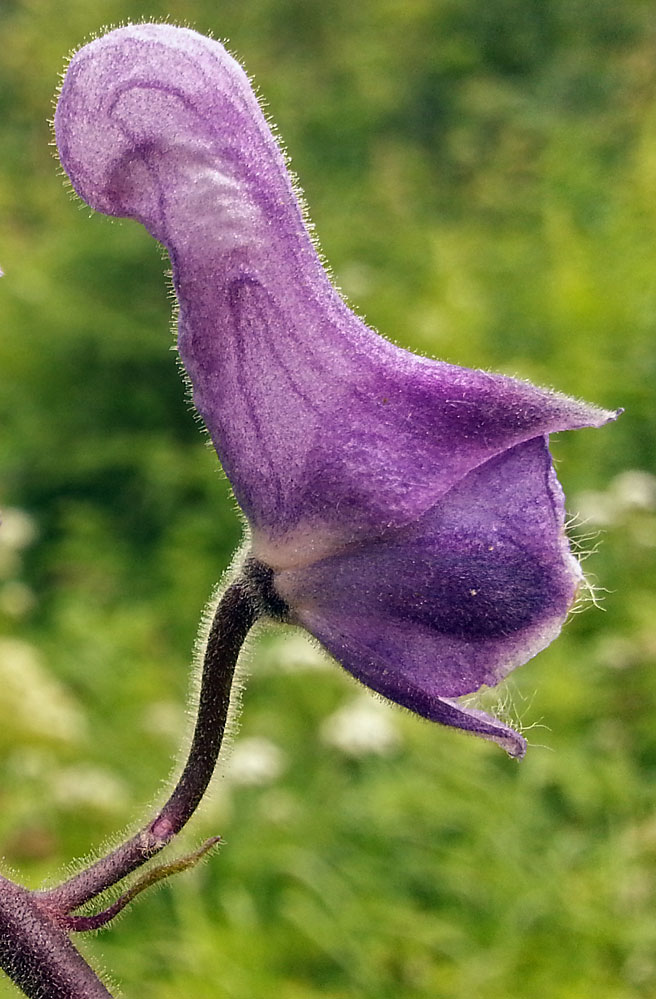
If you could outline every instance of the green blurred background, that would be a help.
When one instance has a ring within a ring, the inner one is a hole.
[[[371,323],[403,345],[458,363],[510,372],[627,412],[615,426],[559,437],[553,447],[582,550],[603,606],[572,617],[560,639],[491,697],[490,705],[527,728],[532,747],[519,765],[495,747],[422,722],[368,697],[298,635],[274,631],[251,643],[240,731],[212,798],[173,853],[219,831],[227,843],[209,862],[139,901],[117,926],[83,944],[97,966],[108,969],[128,999],[262,999],[507,999],[623,999],[656,995],[656,769],[654,381],[656,313],[656,24],[653,2],[605,0],[179,0],[163,3],[3,0],[0,9],[0,317],[0,500],[6,520],[0,533],[0,851],[6,869],[34,887],[140,819],[162,786],[184,731],[191,651],[201,610],[239,540],[240,524],[227,486],[194,423],[170,348],[170,308],[159,250],[139,227],[96,218],[67,195],[48,146],[52,96],[67,53],[107,23],[167,17],[226,39],[258,83],[283,136],[338,283]]]

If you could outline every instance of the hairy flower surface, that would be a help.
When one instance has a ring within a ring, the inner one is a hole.
[[[77,193],[97,211],[138,220],[169,252],[179,309],[179,352],[193,389],[193,397],[250,526],[252,556],[272,569],[274,590],[289,608],[289,619],[305,627],[353,674],[376,691],[426,717],[492,739],[516,757],[524,753],[523,737],[497,720],[455,700],[498,680],[543,648],[559,633],[582,576],[564,535],[564,506],[547,447],[550,432],[602,425],[615,414],[508,377],[471,370],[416,356],[383,339],[351,312],[330,281],[310,237],[283,158],[244,71],[220,44],[187,29],[147,23],[118,29],[80,49],[68,68],[54,121],[60,157]]]

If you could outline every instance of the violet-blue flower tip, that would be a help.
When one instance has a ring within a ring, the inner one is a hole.
[[[432,361],[399,349],[367,327],[347,307],[331,283],[309,235],[284,160],[243,70],[221,45],[190,30],[146,23],[117,29],[81,49],[69,64],[54,121],[62,163],[79,195],[98,211],[139,220],[168,250],[179,307],[179,350],[201,415],[250,526],[251,556],[271,569],[276,596],[288,609],[288,619],[308,629],[359,681],[425,717],[495,741],[516,758],[525,752],[523,737],[493,717],[457,699],[496,682],[550,643],[560,630],[583,577],[564,531],[564,502],[548,450],[549,433],[604,424],[618,414],[506,377]]]

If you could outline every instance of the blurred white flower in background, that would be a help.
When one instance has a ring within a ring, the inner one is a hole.
[[[625,522],[632,514],[639,513],[653,514],[656,510],[656,476],[643,470],[631,469],[619,474],[612,479],[607,489],[603,491],[584,491],[575,498],[573,506],[582,521],[599,526],[610,526]]]
[[[234,744],[225,772],[225,776],[232,784],[246,786],[260,786],[273,783],[280,777],[286,768],[286,757],[283,751],[272,741],[262,737],[252,737],[239,740]]]
[[[367,694],[362,694],[326,718],[321,727],[321,737],[323,742],[351,756],[359,757],[371,754],[378,755],[386,755],[395,751],[400,744],[401,738],[393,714],[393,707],[377,700]]]
[[[279,827],[292,829],[295,823],[302,819],[303,809],[299,798],[287,789],[278,787],[262,792],[259,802],[260,811],[263,819]]]
[[[252,666],[255,672],[277,672],[295,673],[333,668],[331,658],[301,630],[285,629],[259,644]]]
[[[0,740],[38,740],[70,743],[78,740],[84,733],[86,727],[83,713],[70,694],[45,668],[36,649],[22,640],[0,636]]]
[[[110,814],[122,812],[129,803],[130,796],[124,782],[110,771],[92,764],[81,764],[61,769],[50,776],[50,790],[53,800],[60,806],[73,811],[81,807],[101,813]]]
[[[621,634],[602,632],[598,641],[597,660],[604,665],[612,669],[621,670],[630,668],[640,663],[642,656],[642,651],[638,642]]]
[[[28,586],[16,578],[22,570],[21,552],[33,542],[37,536],[36,524],[31,516],[24,511],[16,508],[9,508],[2,511],[0,518],[0,580],[5,580],[0,585],[0,613],[10,617],[21,617],[33,608],[35,601],[34,595]]]
[[[0,517],[1,528],[0,533],[0,546],[4,548],[19,551],[33,543],[37,535],[36,525],[32,517],[23,510],[16,508],[4,508]]]
[[[184,706],[173,701],[165,700],[154,702],[146,707],[142,721],[142,727],[148,734],[178,743],[188,728],[188,721]]]

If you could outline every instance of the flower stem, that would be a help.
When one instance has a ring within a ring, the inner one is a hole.
[[[71,915],[75,909],[97,897],[160,852],[189,820],[200,803],[213,774],[225,731],[234,672],[241,647],[249,631],[264,608],[257,580],[248,570],[226,589],[215,610],[204,654],[196,723],[184,770],[167,801],[153,819],[127,841],[84,870],[52,889],[34,893],[0,876],[0,966],[27,996],[37,999],[112,999],[109,992],[69,941],[68,932],[103,925],[148,884],[194,863],[217,839],[212,840],[189,858],[173,863],[144,878],[99,917]]]
[[[232,680],[240,648],[258,613],[247,581],[238,580],[227,589],[217,607],[210,630],[204,657],[197,717],[193,738],[184,770],[167,802],[153,819],[132,837],[106,856],[57,887],[41,894],[45,902],[69,913],[121,880],[156,854],[183,828],[196,809],[212,777],[223,739],[229,704]]]
[[[76,949],[51,913],[41,905],[33,893],[0,876],[0,965],[11,980],[31,999],[111,999],[111,994]]]

